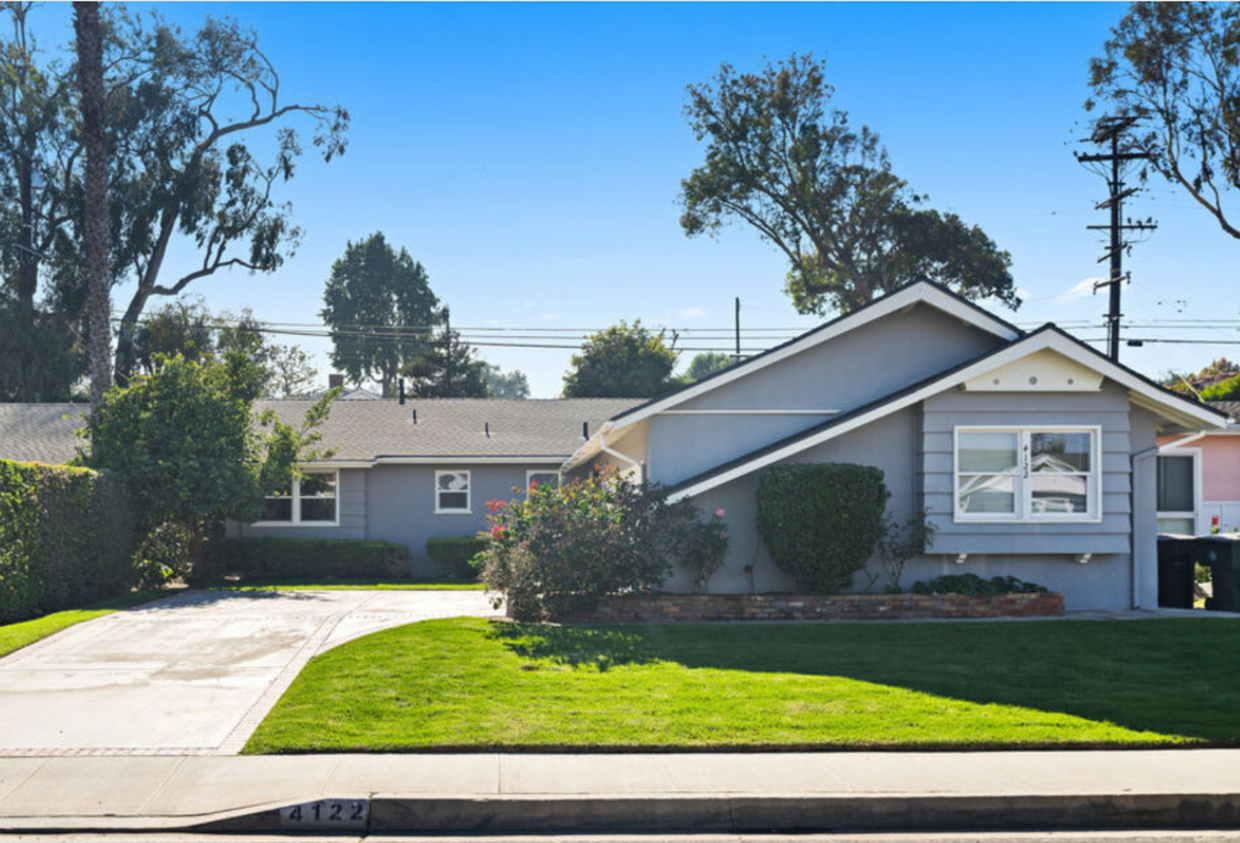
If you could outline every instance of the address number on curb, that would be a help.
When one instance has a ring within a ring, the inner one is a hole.
[[[370,804],[368,799],[337,800],[333,799],[324,799],[280,808],[280,826],[286,828],[338,828],[359,829],[364,827],[369,817]]]

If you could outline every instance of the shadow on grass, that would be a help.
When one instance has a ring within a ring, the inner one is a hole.
[[[612,668],[663,661],[690,668],[842,677],[983,704],[999,704],[1067,714],[1138,730],[1228,744],[1240,743],[1240,643],[1240,624],[1214,619],[869,625],[796,624],[780,625],[735,624],[566,627],[495,623],[490,633],[520,657],[576,667]]]
[[[534,660],[547,660],[556,664],[574,667],[593,667],[603,671],[619,665],[648,664],[660,659],[659,653],[643,633],[622,628],[568,627],[530,624],[496,623],[490,626],[489,636],[502,641],[507,649],[524,658]]]

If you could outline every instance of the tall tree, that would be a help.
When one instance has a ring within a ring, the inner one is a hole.
[[[682,227],[688,236],[717,231],[726,223],[739,220],[755,228],[761,237],[782,251],[790,263],[786,289],[799,312],[850,311],[905,283],[924,277],[946,284],[969,299],[995,297],[1012,308],[1018,307],[1008,253],[999,249],[980,227],[968,225],[956,215],[919,207],[926,201],[894,173],[877,135],[865,126],[854,130],[845,112],[829,107],[834,90],[825,80],[825,63],[794,54],[786,61],[766,65],[759,73],[738,73],[726,62],[711,83],[689,86],[685,115],[698,140],[706,142],[705,161],[682,182]]]
[[[91,403],[97,410],[111,385],[111,317],[109,275],[109,212],[107,192],[108,151],[103,62],[103,35],[98,2],[74,2],[74,13],[85,167],[83,214],[84,220],[84,238],[88,276],[89,346]]]
[[[505,373],[496,364],[484,363],[487,389],[490,397],[500,399],[528,399],[530,395],[530,389],[528,379],[525,373],[516,369]]]
[[[732,364],[732,359],[728,354],[713,352],[703,352],[695,355],[690,362],[685,372],[684,378],[690,383],[698,381],[726,368]]]
[[[63,181],[66,173],[80,163],[80,143],[73,133],[76,86],[74,75],[42,52],[28,25],[33,3],[15,2],[0,4],[5,26],[0,32],[0,401],[65,400],[86,369],[75,303],[40,295],[40,279],[46,274],[45,265],[70,218]]]
[[[379,231],[364,240],[348,243],[344,255],[334,263],[324,293],[324,307],[320,314],[332,331],[331,363],[357,385],[367,379],[378,382],[385,398],[394,395],[397,378],[405,365],[427,352],[429,331],[442,320],[438,299],[431,290],[426,270],[402,247],[398,253]]]
[[[678,355],[665,344],[662,333],[655,334],[643,327],[639,320],[630,325],[623,321],[591,336],[580,353],[571,358],[570,369],[564,376],[563,396],[569,398],[618,397],[648,398],[664,393],[672,387],[670,377]]]
[[[428,342],[424,352],[403,367],[402,374],[410,378],[410,391],[413,396],[427,398],[484,398],[490,396],[487,377],[487,364],[474,356],[473,349],[461,341],[458,333],[445,324],[444,328]],[[446,323],[449,318],[448,309],[444,307],[443,316]]]
[[[326,161],[343,152],[349,116],[341,106],[285,101],[276,68],[259,47],[254,33],[230,19],[210,19],[187,35],[155,14],[131,15],[118,6],[101,9],[109,154],[110,258],[108,276],[113,288],[124,286],[129,297],[116,333],[115,375],[122,380],[134,366],[133,336],[151,298],[177,295],[197,281],[229,268],[266,273],[279,267],[298,245],[301,232],[292,222],[290,206],[278,200],[279,186],[293,177],[304,146],[292,122],[299,117],[311,124],[313,145]],[[0,108],[0,153],[11,147],[21,151],[16,165],[0,154],[0,177],[18,186],[17,199],[3,201],[34,219],[33,250],[39,254],[33,277],[44,274],[48,298],[79,319],[86,302],[83,132],[66,116],[78,110],[77,85],[68,84],[54,59],[39,61],[17,36],[0,51],[0,71],[25,73],[20,96]],[[49,176],[28,202],[20,201],[28,160]],[[30,4],[9,4],[8,9],[24,38]],[[23,271],[18,298],[31,296],[30,272]]]
[[[1090,60],[1089,82],[1094,96],[1085,107],[1141,120],[1126,137],[1134,149],[1149,155],[1152,168],[1173,184],[1185,190],[1230,235],[1240,239],[1240,222],[1229,218],[1225,200],[1229,191],[1240,187],[1240,41],[1240,10],[1234,3],[1139,3],[1132,4],[1104,45],[1102,57]]]

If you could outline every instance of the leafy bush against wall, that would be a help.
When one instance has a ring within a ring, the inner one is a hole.
[[[758,492],[758,528],[773,560],[793,577],[799,587],[811,593],[832,594],[847,588],[855,575],[871,556],[886,527],[884,515],[888,493],[879,468],[850,464],[823,463],[776,466],[760,477]]]
[[[928,581],[919,581],[913,585],[912,592],[919,594],[959,594],[973,596],[983,596],[1016,593],[1045,593],[1048,589],[1040,585],[1010,576],[1006,577],[995,576],[987,580],[975,574],[969,573],[961,575],[943,575]]]
[[[472,562],[488,545],[488,539],[475,537],[437,537],[428,539],[426,549],[428,558],[441,566],[445,576],[462,581],[478,580],[479,570]]]
[[[84,604],[127,591],[133,584],[132,554],[135,530],[122,483],[115,477],[83,468],[0,461],[0,625]]]
[[[619,478],[614,470],[604,470],[594,477],[559,486],[539,485],[531,488],[525,499],[488,502],[491,541],[482,555],[482,579],[490,589],[504,594],[509,614],[520,619],[550,619],[594,608],[600,596],[616,593],[645,593],[658,588],[676,564],[689,564],[692,570],[708,575],[718,566],[716,560],[699,558],[704,554],[727,553],[726,528],[718,519],[705,522],[712,532],[707,541],[701,538],[703,519],[690,500],[670,504],[660,489],[636,485]]]
[[[208,544],[201,564],[195,566],[192,576],[194,582],[213,582],[228,576],[238,576],[243,580],[268,581],[322,579],[403,579],[408,577],[411,557],[408,547],[402,543],[368,540],[289,538],[226,538]]]

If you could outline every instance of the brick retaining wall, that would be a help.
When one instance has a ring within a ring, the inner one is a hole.
[[[1056,617],[1064,614],[1062,593],[1043,593],[972,596],[953,594],[926,595],[918,594],[860,594],[825,596],[778,594],[756,595],[672,595],[614,596],[603,598],[595,611],[569,617],[569,622],[637,622],[787,620],[855,620],[1032,617]]]

